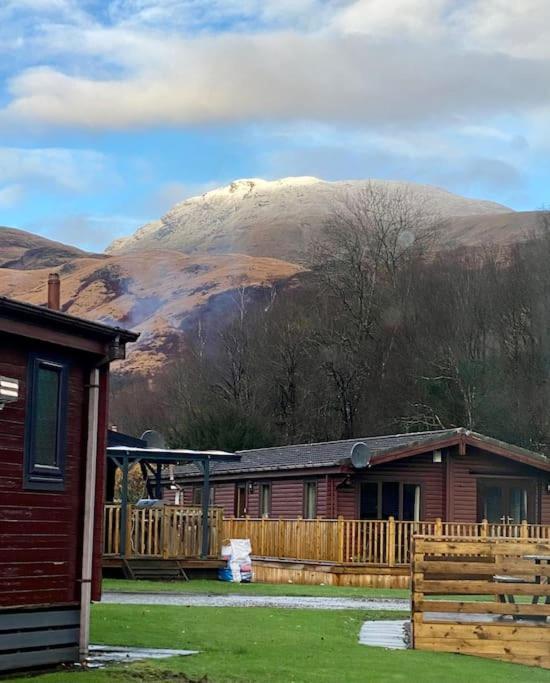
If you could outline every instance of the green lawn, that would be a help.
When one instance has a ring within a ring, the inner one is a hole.
[[[358,632],[362,621],[367,618],[397,618],[397,613],[231,608],[198,608],[97,605],[93,607],[92,641],[100,643],[193,649],[203,650],[199,655],[138,665],[113,667],[107,671],[52,673],[37,677],[19,679],[19,683],[62,683],[73,681],[85,683],[184,680],[178,673],[185,673],[195,681],[206,675],[209,683],[365,683],[418,681],[439,683],[550,682],[550,671],[464,656],[413,651],[390,651],[362,646],[357,643]]]
[[[289,584],[272,584],[262,583],[238,584],[214,580],[206,580],[194,579],[188,582],[178,581],[171,582],[153,581],[138,581],[115,579],[103,579],[103,589],[109,591],[142,592],[162,592],[199,593],[217,595],[236,594],[243,595],[319,597],[395,598],[409,598],[409,591],[405,589],[385,589]]]

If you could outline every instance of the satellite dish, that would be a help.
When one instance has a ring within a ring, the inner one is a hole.
[[[359,442],[354,444],[351,450],[351,461],[354,468],[359,469],[364,469],[368,467],[370,463],[373,454],[370,448],[364,442]]]
[[[164,449],[166,448],[166,442],[164,436],[156,430],[147,430],[141,435],[141,439],[146,442],[147,447],[151,448]]]

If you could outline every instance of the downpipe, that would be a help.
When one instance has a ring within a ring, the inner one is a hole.
[[[98,367],[91,370],[88,391],[88,426],[86,460],[85,490],[83,534],[83,545],[81,583],[80,628],[79,649],[81,662],[88,656],[89,646],[91,594],[93,567],[94,522],[97,460],[99,403],[99,381],[100,375]]]

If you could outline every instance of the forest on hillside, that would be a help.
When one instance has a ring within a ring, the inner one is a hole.
[[[236,449],[462,426],[536,450],[550,450],[550,217],[543,212],[538,232],[513,245],[454,249],[442,244],[445,222],[406,195],[367,188],[360,197],[343,198],[311,245],[307,272],[271,288],[252,290],[239,282],[219,313],[196,318],[174,360],[155,378],[114,379],[110,420],[121,429],[137,435],[152,426],[164,432],[174,447]]]

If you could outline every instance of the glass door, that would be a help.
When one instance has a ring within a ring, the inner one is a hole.
[[[520,524],[524,519],[531,523],[535,523],[535,490],[533,482],[516,480],[491,479],[493,478],[478,479],[477,494],[477,517],[479,523],[484,519],[493,524]]]

